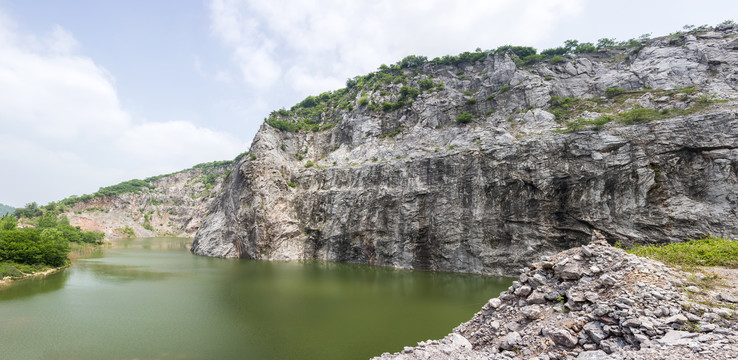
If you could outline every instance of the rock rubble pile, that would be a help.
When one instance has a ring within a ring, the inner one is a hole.
[[[609,246],[601,235],[596,233],[589,245],[568,250],[523,269],[519,278],[509,289],[490,301],[469,321],[456,328],[453,333],[441,340],[421,342],[414,348],[407,347],[399,354],[384,354],[377,359],[676,359],[738,359],[738,311],[735,306],[735,294],[725,291],[710,297],[711,301],[695,301],[688,296],[689,291],[704,291],[688,282],[686,274],[656,261],[631,255],[620,249]]]

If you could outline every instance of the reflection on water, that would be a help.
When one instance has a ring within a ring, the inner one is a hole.
[[[2,301],[17,299],[21,299],[26,297],[33,296],[55,291],[63,288],[69,276],[69,271],[62,271],[42,277],[31,278],[20,281],[16,281],[8,285],[7,288],[0,289],[0,306],[2,306]]]
[[[131,266],[116,264],[110,264],[89,262],[82,265],[85,269],[91,272],[96,279],[107,282],[122,282],[148,280],[162,280],[170,276],[170,273],[150,271],[140,266]]]
[[[441,337],[461,322],[467,320],[491,297],[508,286],[512,280],[461,274],[407,271],[358,265],[318,262],[267,262],[200,257],[189,254],[189,239],[154,239],[125,239],[104,250],[104,256],[77,260],[72,268],[39,280],[18,282],[16,286],[0,291],[0,335],[3,359],[276,359],[331,359],[366,358],[387,351],[397,351],[420,340]]]

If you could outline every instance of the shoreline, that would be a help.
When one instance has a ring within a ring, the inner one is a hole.
[[[17,277],[7,276],[0,279],[0,290],[16,281],[30,279],[45,276],[59,272],[60,272],[72,266],[74,261],[84,256],[100,249],[110,244],[106,241],[102,243],[94,245],[80,245],[70,251],[67,255],[69,263],[60,267],[48,268],[47,269],[30,273],[24,273],[24,275]]]
[[[655,260],[626,253],[593,236],[590,244],[564,251],[524,269],[510,288],[488,302],[473,318],[455,328],[443,339],[422,341],[393,354],[384,353],[373,358],[379,360],[420,360],[462,358],[469,360],[484,359],[508,360],[517,359],[553,360],[594,359],[616,360],[625,358],[643,360],[664,359],[668,358],[730,360],[738,358],[738,269],[719,267],[701,267],[692,272]]]
[[[24,273],[24,275],[20,277],[15,277],[7,276],[1,279],[0,280],[0,290],[16,281],[29,279],[33,278],[46,276],[52,274],[62,271],[67,268],[72,266],[71,263],[60,267],[52,268],[41,271],[30,273]]]

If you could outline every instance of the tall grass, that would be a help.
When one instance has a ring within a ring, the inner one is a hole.
[[[678,243],[674,243],[662,246],[657,245],[645,246],[635,246],[627,251],[638,256],[647,257],[661,261],[669,265],[675,265],[688,267],[699,266],[720,266],[732,268],[738,268],[738,241],[733,240],[728,237],[723,238],[714,236],[708,236],[701,239]]]

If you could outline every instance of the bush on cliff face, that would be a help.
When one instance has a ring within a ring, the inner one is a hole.
[[[464,113],[459,114],[456,119],[456,122],[462,124],[466,124],[472,121],[474,117],[472,114],[466,112],[462,112]]]

